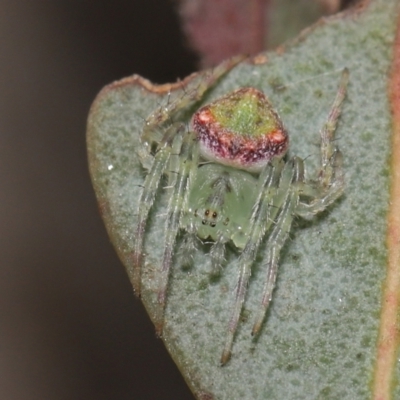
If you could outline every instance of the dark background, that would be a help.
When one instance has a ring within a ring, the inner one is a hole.
[[[160,340],[156,339],[154,330],[139,300],[135,298],[123,267],[110,244],[98,212],[88,173],[85,144],[85,123],[90,104],[103,85],[136,72],[158,83],[174,81],[196,69],[196,59],[185,46],[172,1],[166,0],[46,0],[0,0],[0,382],[0,398],[8,400],[87,399],[189,399],[193,398]]]

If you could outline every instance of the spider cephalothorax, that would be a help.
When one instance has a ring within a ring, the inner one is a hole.
[[[213,271],[219,271],[224,261],[225,248],[228,241],[242,251],[238,260],[239,276],[228,326],[227,338],[221,359],[223,365],[229,358],[253,263],[259,251],[264,252],[265,272],[264,287],[252,333],[258,335],[271,298],[276,278],[280,251],[286,240],[294,217],[311,217],[325,209],[342,194],[344,186],[341,154],[333,140],[342,102],[345,96],[348,77],[348,70],[343,71],[338,91],[327,120],[321,131],[321,167],[316,180],[306,180],[304,176],[304,161],[297,156],[285,161],[284,156],[288,146],[288,136],[277,114],[264,94],[257,89],[249,87],[236,90],[201,108],[193,116],[188,130],[185,121],[175,120],[181,111],[200,101],[204,93],[217,79],[231,68],[230,63],[219,66],[204,77],[204,83],[169,106],[158,109],[147,119],[142,138],[142,145],[138,153],[144,167],[148,169],[139,203],[138,222],[135,235],[134,254],[135,271],[134,284],[136,294],[140,293],[143,245],[148,217],[156,196],[161,179],[164,175],[168,178],[169,200],[165,231],[164,252],[159,273],[158,296],[160,311],[156,327],[161,334],[163,326],[163,312],[167,298],[168,279],[178,231],[182,231],[184,236],[180,253],[181,264],[190,264],[198,239],[210,239],[214,242],[210,254]]]

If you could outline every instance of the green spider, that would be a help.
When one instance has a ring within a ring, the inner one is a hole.
[[[276,278],[280,252],[288,237],[293,219],[297,216],[305,218],[311,217],[327,208],[344,192],[344,178],[342,168],[342,156],[335,143],[334,136],[342,102],[345,96],[348,79],[348,69],[343,70],[338,91],[327,120],[321,131],[321,166],[316,180],[304,180],[304,161],[296,156],[286,161],[284,157],[288,147],[288,136],[281,121],[264,94],[255,88],[241,88],[201,108],[193,115],[189,128],[184,122],[176,121],[180,112],[200,101],[206,91],[239,61],[231,60],[208,72],[199,86],[168,106],[158,108],[146,121],[138,154],[147,173],[139,202],[138,221],[135,233],[134,254],[135,273],[134,278],[135,292],[140,295],[143,249],[147,221],[163,176],[167,177],[169,202],[166,221],[164,250],[158,284],[158,300],[160,311],[156,325],[158,333],[162,333],[169,274],[179,231],[185,231],[180,252],[181,264],[190,265],[198,239],[210,239],[214,242],[210,252],[212,269],[217,272],[223,264],[226,244],[230,243],[242,251],[237,262],[240,268],[221,364],[225,364],[229,359],[253,264],[259,251],[264,251],[265,277],[263,291],[252,332],[253,336],[259,333],[271,298]],[[260,243],[266,234],[268,239],[260,250]]]

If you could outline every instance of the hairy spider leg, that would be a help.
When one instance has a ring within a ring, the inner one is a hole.
[[[267,258],[267,277],[264,288],[262,302],[251,334],[255,335],[259,333],[271,298],[276,278],[280,251],[288,236],[294,214],[305,217],[310,217],[322,211],[336,200],[342,194],[344,187],[344,179],[342,167],[342,155],[335,144],[335,133],[341,110],[341,105],[345,97],[349,74],[348,69],[343,69],[338,90],[326,122],[321,131],[321,167],[318,177],[318,186],[304,183],[304,162],[298,158],[294,158],[295,176],[296,185],[292,188],[293,195],[288,197],[286,202],[283,206],[275,226],[270,235]],[[313,200],[309,203],[299,203],[299,193],[314,196]]]
[[[153,133],[156,132],[158,127],[169,119],[179,111],[186,108],[201,99],[206,91],[215,84],[215,82],[246,58],[244,55],[239,55],[226,60],[214,68],[205,71],[201,73],[199,84],[174,100],[170,104],[162,105],[153,113],[147,118],[142,136],[142,140],[146,142]]]
[[[227,60],[214,68],[203,72],[199,85],[191,90],[168,105],[161,106],[146,119],[144,129],[141,138],[141,143],[137,151],[140,160],[144,168],[149,169],[149,172],[146,178],[140,201],[141,209],[139,209],[139,223],[135,235],[134,258],[133,262],[136,267],[134,271],[133,284],[135,292],[140,297],[142,252],[145,226],[149,211],[154,201],[155,196],[161,176],[168,162],[170,150],[164,138],[177,131],[175,123],[168,129],[167,133],[160,139],[161,125],[167,121],[172,119],[177,112],[191,105],[202,98],[205,92],[219,79],[247,57],[240,55]],[[159,139],[162,147],[157,154],[162,151],[158,158],[158,160],[156,155],[153,162],[150,152],[150,147],[152,142],[157,142]],[[193,238],[191,244],[194,244]]]
[[[168,286],[168,280],[176,239],[180,226],[180,222],[183,206],[185,203],[188,192],[187,187],[191,171],[197,167],[197,163],[190,162],[198,160],[191,160],[190,155],[192,154],[193,148],[196,144],[194,135],[190,133],[185,135],[180,150],[173,154],[170,161],[170,172],[172,177],[171,188],[172,192],[170,197],[165,228],[166,235],[165,240],[161,271],[159,277],[158,305],[160,305],[156,319],[156,331],[161,336],[164,323],[164,312],[166,301],[166,294]]]
[[[344,176],[342,168],[343,161],[341,152],[338,149],[330,161],[336,170],[329,187],[322,190],[309,183],[304,183],[302,186],[301,195],[307,193],[307,195],[313,194],[311,202],[300,201],[295,214],[304,218],[310,218],[324,210],[342,195],[344,188]]]
[[[252,331],[252,335],[257,335],[261,328],[263,322],[270,302],[272,298],[272,293],[274,288],[277,275],[277,271],[279,264],[280,252],[288,237],[295,212],[299,199],[300,185],[304,180],[304,163],[300,158],[295,157],[291,160],[293,167],[291,178],[291,183],[288,179],[280,185],[280,189],[281,194],[286,196],[282,204],[281,209],[271,232],[268,237],[266,261],[267,272],[263,290],[262,299],[260,306],[256,314],[255,322]]]
[[[185,129],[184,125],[180,123],[174,123],[166,132],[162,142],[154,158],[154,161],[149,172],[146,177],[142,193],[139,200],[139,204],[138,221],[135,233],[134,239],[133,262],[134,266],[133,279],[133,285],[136,295],[140,296],[141,292],[141,270],[143,259],[143,245],[146,225],[150,209],[152,208],[160,181],[167,166],[172,150],[171,144],[176,137],[182,137],[178,133]]]
[[[186,234],[180,249],[180,257],[181,263],[183,267],[189,267],[192,263],[194,254],[197,249],[197,242],[199,241],[194,224],[192,220],[191,220],[184,226],[181,220],[180,224],[181,228],[185,229],[187,234]],[[191,184],[193,182],[195,182],[197,173],[197,168],[199,161],[199,147],[196,143],[192,148],[191,161],[191,165],[189,175],[187,182],[186,193],[189,193]],[[189,208],[189,196],[185,196],[183,206],[183,213],[187,213]]]
[[[279,201],[284,188],[289,186],[290,181],[287,177],[290,173],[286,165],[282,172],[283,162],[280,160],[273,160],[273,162],[264,167],[259,177],[257,190],[258,190],[257,199],[254,206],[250,224],[249,237],[242,253],[238,261],[240,268],[239,278],[236,289],[234,305],[229,322],[228,331],[221,359],[222,366],[229,360],[234,337],[237,329],[239,319],[246,293],[249,279],[251,274],[251,267],[255,260],[260,243],[265,233],[271,226],[281,205],[283,198]],[[277,192],[279,178],[282,174],[280,185],[283,189]]]
[[[319,182],[323,187],[327,187],[331,185],[333,177],[335,174],[335,155],[338,151],[334,141],[337,124],[341,111],[341,106],[346,95],[347,88],[349,77],[349,71],[346,67],[342,72],[338,90],[326,122],[321,131],[321,169],[319,175]]]
[[[310,202],[300,201],[296,214],[305,218],[309,218],[322,211],[340,197],[344,189],[344,175],[342,167],[343,162],[343,158],[342,154],[335,143],[335,133],[338,121],[341,111],[341,106],[346,95],[346,91],[349,77],[349,71],[345,68],[342,73],[337,94],[331,108],[328,118],[321,131],[321,166],[318,175],[318,181],[314,183],[303,183],[301,194],[311,198]]]
[[[219,79],[247,57],[239,55],[226,60],[219,65],[212,69],[207,70],[201,73],[199,84],[170,103],[162,105],[146,119],[141,137],[141,142],[138,147],[137,152],[139,158],[142,165],[145,169],[150,170],[153,161],[150,152],[151,142],[161,142],[163,136],[161,127],[166,122],[170,120],[178,112],[190,106],[201,99],[206,91]]]
[[[284,205],[279,216],[275,227],[271,233],[269,241],[272,245],[269,249],[267,258],[268,266],[268,276],[264,287],[262,303],[257,315],[255,323],[252,330],[253,335],[258,333],[260,329],[272,295],[279,259],[279,253],[287,238],[292,220],[295,214],[305,217],[310,217],[322,211],[331,204],[342,194],[344,186],[344,180],[342,168],[342,155],[336,146],[334,141],[337,124],[341,109],[341,105],[345,97],[349,74],[346,68],[342,73],[341,80],[339,84],[339,88],[329,114],[328,119],[321,131],[321,167],[318,177],[318,186],[307,185],[304,181],[304,168],[303,161],[296,158],[295,163],[298,177],[296,180],[298,184],[294,186],[295,195],[291,196],[291,201],[286,204],[287,212]],[[301,203],[297,205],[300,193],[310,195],[314,197],[310,203]]]

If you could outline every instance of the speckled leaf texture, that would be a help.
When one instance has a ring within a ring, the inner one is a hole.
[[[263,255],[261,251],[254,265],[242,316],[230,361],[223,368],[219,364],[238,275],[237,250],[228,249],[228,262],[219,279],[210,279],[209,247],[201,248],[196,254],[193,268],[185,271],[175,262],[170,279],[163,340],[196,397],[200,399],[345,400],[372,399],[377,400],[400,399],[398,341],[400,213],[399,199],[400,163],[399,141],[400,129],[400,67],[399,0],[371,0],[343,13],[320,21],[288,45],[240,63],[214,85],[198,105],[207,102],[239,87],[252,86],[261,90],[270,98],[290,135],[290,154],[305,158],[309,178],[315,175],[319,160],[319,131],[325,121],[337,89],[341,71],[346,66],[350,71],[350,82],[337,133],[338,144],[343,153],[346,184],[344,196],[324,213],[309,221],[296,220],[289,240],[283,250],[274,297],[258,340],[251,338],[251,330],[263,283]],[[139,197],[145,174],[135,152],[146,117],[159,106],[182,96],[205,77],[203,71],[175,84],[156,86],[136,75],[111,84],[102,90],[93,104],[88,121],[88,149],[91,175],[103,218],[112,241],[131,279],[133,275],[132,252]],[[146,261],[143,271],[143,301],[152,319],[157,308],[156,291],[164,235],[166,196],[162,189],[149,221],[145,247]],[[190,111],[182,114],[182,120],[189,121]]]

